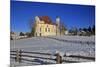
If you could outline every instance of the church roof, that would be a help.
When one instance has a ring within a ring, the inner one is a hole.
[[[51,19],[47,16],[39,16],[39,18],[40,20],[45,22],[47,24],[52,24],[52,23]]]

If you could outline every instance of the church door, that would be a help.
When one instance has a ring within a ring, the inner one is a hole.
[[[40,35],[41,37],[41,32]]]

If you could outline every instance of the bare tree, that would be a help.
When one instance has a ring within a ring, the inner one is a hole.
[[[34,23],[33,19],[30,19],[28,23],[30,29],[32,29],[34,24]]]
[[[30,36],[34,36],[35,30],[35,24],[33,19],[30,19],[29,22],[29,27],[31,31],[30,32]]]

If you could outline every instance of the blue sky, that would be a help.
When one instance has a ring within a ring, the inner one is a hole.
[[[52,3],[54,4],[46,3],[32,2],[16,1],[11,1],[11,14],[10,12],[11,16],[10,18],[11,20],[11,31],[18,32],[29,32],[30,30],[29,23],[30,19],[33,19],[34,22],[34,17],[37,16],[49,16],[52,20],[54,23],[57,15],[58,16],[61,18],[61,22],[69,29],[73,27],[81,28],[95,25],[95,6],[84,5],[80,5],[66,4],[56,4]]]

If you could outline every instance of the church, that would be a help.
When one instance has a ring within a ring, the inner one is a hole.
[[[52,20],[47,16],[36,16],[35,19],[34,30],[35,28],[34,36],[51,36],[64,35],[64,31],[61,29],[63,28],[60,22],[60,17],[56,17],[55,21],[56,20],[55,24],[53,21],[52,23]]]

